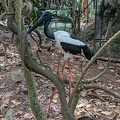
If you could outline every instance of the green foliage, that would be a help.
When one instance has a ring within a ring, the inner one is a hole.
[[[42,11],[45,11],[44,4],[44,0],[38,1],[40,0],[31,0],[31,1],[33,5],[33,10],[31,14],[30,15],[31,19],[32,18],[34,24],[37,20],[41,15]]]
[[[33,7],[32,13],[30,15],[31,19],[32,17],[33,23],[35,23],[37,19],[38,19],[40,15],[39,16],[39,11],[37,7]]]
[[[71,9],[70,11],[71,7],[65,6],[60,6],[60,8],[57,12],[59,16],[63,16],[66,17],[71,18]]]
[[[95,15],[95,9],[90,9],[90,13],[93,15]]]

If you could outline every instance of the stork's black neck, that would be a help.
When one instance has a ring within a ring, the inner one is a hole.
[[[50,32],[49,33],[48,27],[51,20],[49,20],[45,22],[44,26],[44,30],[45,34],[48,38],[55,39],[54,34]]]

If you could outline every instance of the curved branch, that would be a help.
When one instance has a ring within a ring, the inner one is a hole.
[[[14,33],[18,35],[19,32],[21,32],[19,28],[16,24],[14,19],[15,19],[14,15],[10,15],[8,16],[8,20],[7,24],[9,29]]]
[[[92,78],[86,80],[87,83],[90,83],[95,80],[99,78],[103,75],[105,74],[109,67],[111,62],[110,63],[110,59],[107,64],[103,70],[103,71],[99,73],[99,74]]]
[[[38,46],[40,45],[41,47],[42,42],[42,38],[40,32],[36,29],[33,31],[37,34],[39,41],[36,40],[32,34],[31,32],[30,34],[31,38],[36,42]]]
[[[9,10],[9,9],[6,3],[6,0],[2,0],[2,5],[6,13],[10,13]]]
[[[22,43],[24,51],[24,61],[27,68],[32,71],[42,75],[49,79],[50,80],[51,80],[58,90],[60,100],[61,104],[61,111],[63,116],[65,120],[73,120],[75,119],[71,116],[70,112],[66,99],[65,89],[61,79],[51,71],[49,71],[45,69],[42,68],[36,60],[31,54],[31,51],[28,46],[27,41],[27,33],[23,33],[22,36],[23,43]]]
[[[111,99],[107,98],[107,99],[94,94],[88,94],[88,96],[92,96],[92,98],[99,99],[103,102],[106,102],[107,101],[111,103],[120,103],[120,99],[116,99],[118,100],[114,99],[114,100],[110,98]]]
[[[88,84],[90,85],[85,85],[84,88],[87,89],[91,89],[91,88],[103,90],[105,92],[115,97],[116,98],[120,99],[120,95],[113,91],[103,86],[96,84]]]

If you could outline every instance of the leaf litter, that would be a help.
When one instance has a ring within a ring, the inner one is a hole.
[[[33,115],[29,106],[28,95],[28,93],[22,70],[18,53],[14,45],[11,44],[10,47],[12,49],[7,49],[7,54],[9,54],[9,58],[1,57],[0,58],[0,65],[1,69],[0,74],[0,116],[1,120],[6,120],[4,116],[8,114],[9,112],[9,117],[10,117],[16,120],[35,120],[34,116]],[[90,90],[85,90],[81,93],[80,98],[77,107],[75,111],[75,115],[76,117],[83,116],[91,116],[95,117],[100,120],[108,120],[112,119],[113,115],[117,115],[117,119],[119,120],[120,118],[120,105],[118,102],[117,104],[108,102],[102,102],[99,98],[100,96],[109,98],[110,96],[105,93],[100,91],[96,91],[98,96],[96,98]],[[49,104],[52,94],[52,88],[54,85],[46,78],[38,74],[32,73],[34,74],[37,88],[39,101],[43,107]],[[106,71],[108,72],[98,80],[98,84],[103,84],[101,85],[107,86],[111,89],[112,89],[118,93],[120,93],[120,66],[116,63],[112,63],[111,66],[110,70]],[[49,51],[49,52],[45,50],[44,49],[42,53],[40,53],[41,60],[42,60],[46,63],[53,69],[56,74],[57,72],[57,68],[58,60],[60,53],[60,52],[57,48],[54,52],[54,53]],[[59,95],[56,93],[54,97],[54,99],[51,105],[52,106],[50,112],[49,110],[47,114],[49,118],[49,119],[54,120],[55,118],[61,120]],[[73,79],[76,80],[78,79],[80,75],[82,70],[86,64],[84,61],[84,65],[78,61],[74,62],[73,58],[72,60],[71,58],[71,63],[73,74]],[[97,67],[93,64],[87,73],[86,78],[90,78],[102,71],[104,67],[106,64],[105,62],[99,61],[97,65]],[[68,70],[66,70],[65,77],[67,79],[69,78],[68,74]],[[60,63],[60,69],[63,63],[63,58],[62,56]],[[35,45],[32,46],[34,53],[36,53],[36,49]],[[68,92],[68,84],[65,84],[66,88],[66,92]],[[115,99],[112,96],[111,99]]]

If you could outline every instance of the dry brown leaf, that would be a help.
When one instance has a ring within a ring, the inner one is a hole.
[[[11,100],[11,101],[14,105],[18,105],[22,103],[16,100]]]
[[[99,116],[100,116],[100,113],[97,112],[96,115]]]
[[[111,72],[115,72],[115,70],[111,69],[110,70]]]
[[[116,80],[116,82],[120,82],[120,78],[119,80]]]
[[[15,91],[11,91],[11,92],[6,93],[3,98],[6,99],[10,99],[12,95],[14,92]]]
[[[101,109],[97,109],[97,112],[101,112],[103,110]]]
[[[21,78],[17,78],[15,82],[16,83],[21,83],[22,81],[22,79]]]
[[[29,113],[26,113],[24,116],[23,114],[24,118],[28,119],[32,119],[34,117],[33,114]]]
[[[5,69],[5,71],[9,72],[11,67],[12,66],[6,66]]]
[[[81,109],[82,112],[85,112],[85,108],[83,106]]]
[[[56,54],[52,53],[52,57],[53,56]]]
[[[101,112],[101,113],[108,116],[112,114],[112,112],[104,111]]]
[[[92,105],[88,104],[87,103],[86,108],[90,108],[91,106]]]
[[[86,105],[83,103],[80,104],[76,106],[78,107],[75,108],[80,108]]]
[[[109,108],[116,108],[116,105],[110,105],[109,103]]]
[[[85,90],[84,90],[81,95],[83,97],[85,97],[87,95],[87,91]]]
[[[0,90],[1,89],[6,87],[6,83],[2,83],[0,86]]]
[[[11,98],[10,97],[7,97],[7,99],[6,97],[4,101],[3,99],[3,103],[8,104]]]
[[[58,102],[57,99],[53,99],[52,101],[53,103],[57,103]]]
[[[96,103],[94,104],[98,106],[101,105],[101,102],[98,100],[93,101]]]
[[[0,79],[3,79],[5,76],[6,75],[0,74]]]
[[[76,117],[80,116],[80,112],[79,111],[75,111],[74,114],[75,118]]]
[[[37,50],[39,48],[36,46],[32,46],[32,50]]]
[[[98,67],[99,70],[103,70],[105,68],[103,67]]]

